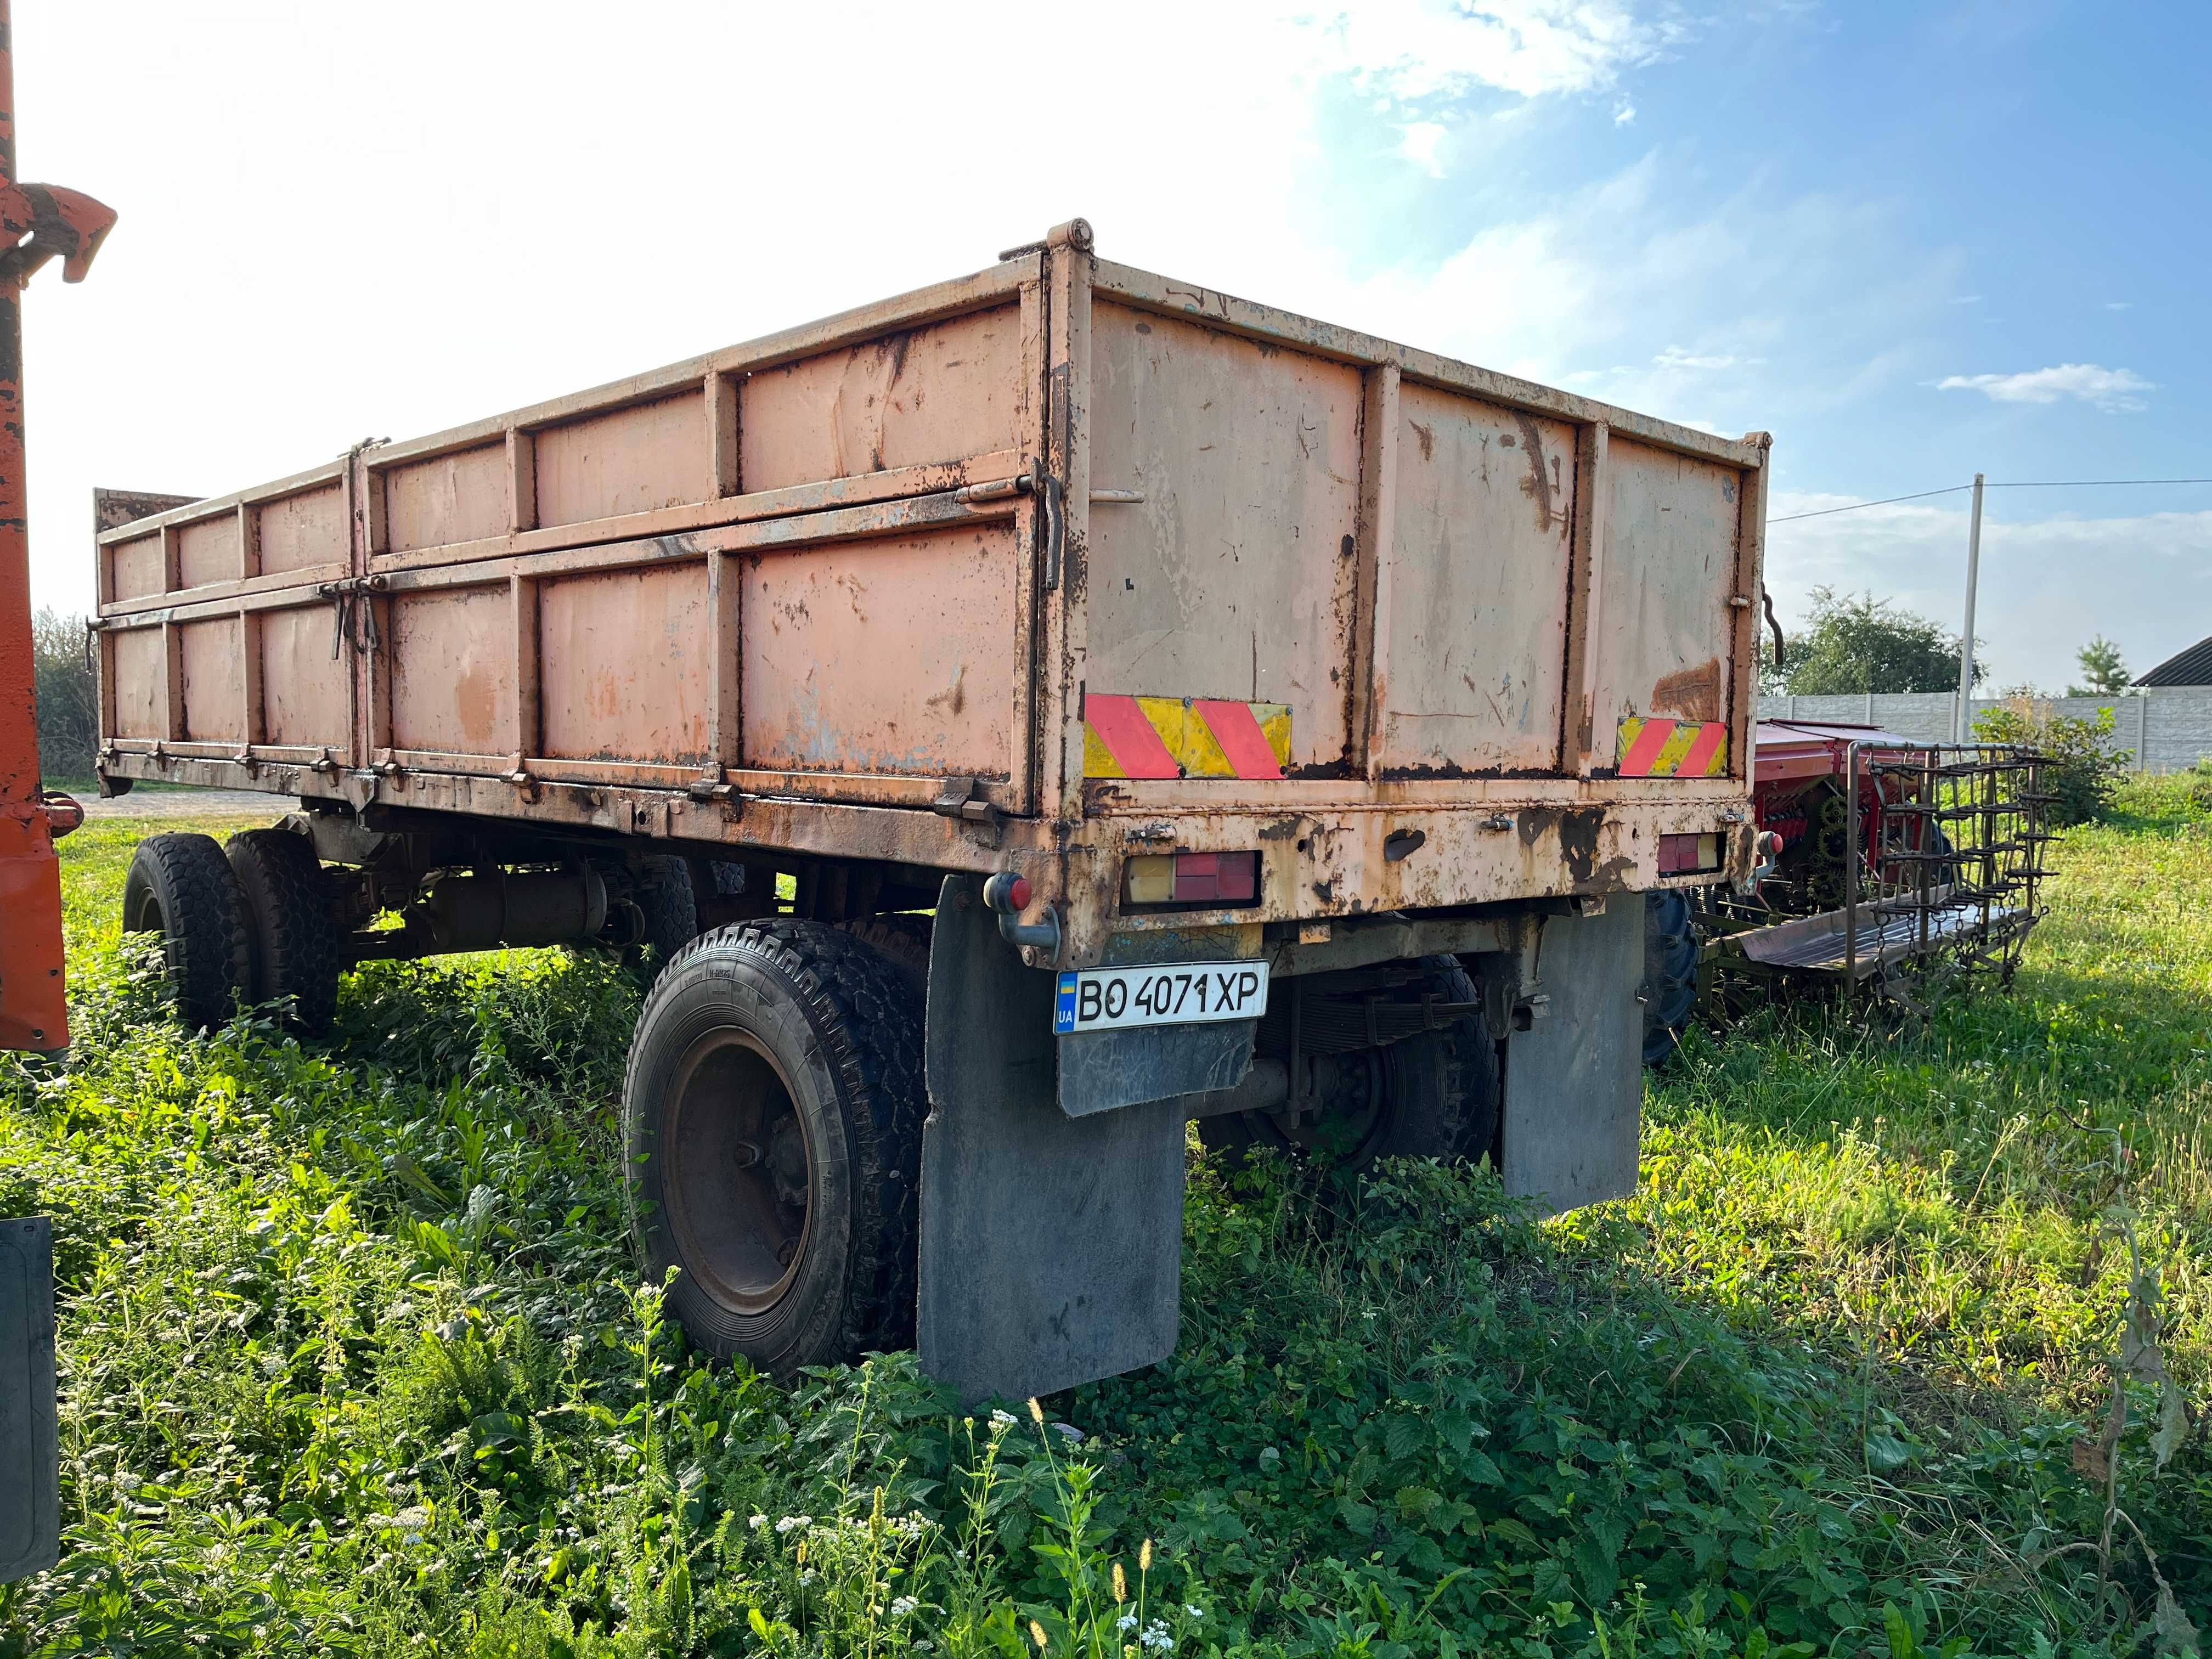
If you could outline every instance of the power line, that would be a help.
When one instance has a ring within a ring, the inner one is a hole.
[[[1856,503],[1847,506],[1768,519],[1769,525],[1859,510],[1874,507],[1936,496],[1971,489],[1972,484],[1962,484],[1878,501]]]
[[[1995,482],[1985,484],[1985,488],[2028,488],[2117,487],[2212,484],[2212,477]],[[1960,484],[1910,495],[1769,519],[1769,526],[1971,490],[1972,484]]]

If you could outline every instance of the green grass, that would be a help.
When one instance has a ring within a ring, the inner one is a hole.
[[[2130,787],[2114,825],[2072,831],[2018,988],[1942,1010],[1931,1030],[1869,1031],[1804,1012],[1690,1048],[1648,1094],[1644,1188],[1634,1199],[1546,1224],[1519,1213],[1486,1175],[1407,1168],[1347,1206],[1267,1172],[1236,1193],[1201,1159],[1187,1208],[1183,1342],[1169,1363],[978,1423],[961,1419],[903,1356],[812,1376],[795,1390],[690,1357],[631,1267],[616,1182],[613,1110],[635,991],[613,966],[546,951],[370,967],[349,981],[333,1039],[301,1046],[253,1018],[191,1038],[163,1024],[142,950],[118,939],[115,902],[137,824],[99,820],[64,843],[77,1045],[68,1068],[0,1058],[0,1213],[52,1213],[61,1278],[66,1559],[55,1573],[0,1591],[0,1653],[994,1654],[1176,1655],[2128,1655],[2179,1650],[2181,1620],[2212,1604],[2212,1458],[2193,1431],[2160,1467],[2155,1382],[2136,1376],[2108,1468],[2175,1595],[2165,1614],[2142,1543],[2119,1521],[2100,1572],[2108,1490],[2096,1473],[2130,1300],[2129,1233],[2158,1278],[2164,1364],[2192,1401],[2212,1390],[2203,1238],[2212,1080],[2212,816],[2170,781]]]

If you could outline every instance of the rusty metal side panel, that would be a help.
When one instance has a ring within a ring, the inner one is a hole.
[[[996,521],[927,533],[828,544],[790,553],[745,556],[740,601],[742,745],[748,768],[1008,779],[1026,736],[1015,729],[1019,556],[1012,522]]]
[[[113,699],[112,723],[105,735],[141,739],[163,739],[167,736],[165,727],[167,663],[163,629],[159,625],[116,630],[106,636],[108,645],[108,684]]]
[[[245,741],[246,660],[240,620],[234,616],[181,624],[177,628],[184,703],[183,729],[179,735],[183,741]]]
[[[1686,724],[1729,720],[1747,688],[1732,686],[1737,627],[1748,625],[1749,608],[1730,605],[1736,584],[1741,469],[1658,448],[1610,434],[1602,475],[1606,495],[1603,589],[1598,607],[1593,751],[1601,768],[1615,762],[1621,721],[1654,715]],[[1725,760],[1728,775],[1744,775],[1744,756],[1731,752]]]
[[[103,550],[108,563],[107,599],[118,600],[161,594],[165,589],[165,561],[161,533],[157,532],[117,544]]]
[[[1377,636],[1387,641],[1386,702],[1376,733],[1385,775],[1408,776],[1552,770],[1558,765],[1562,726],[1576,435],[1574,426],[1433,387],[1407,384],[1401,389],[1395,514],[1388,571],[1381,585],[1389,613]]]
[[[695,392],[540,429],[535,435],[536,522],[542,527],[568,524],[704,501],[714,495],[703,392]]]
[[[263,611],[258,617],[261,664],[262,741],[276,745],[327,747],[338,757],[346,755],[349,725],[348,696],[352,668],[347,657],[332,657],[335,621],[330,604]]]
[[[235,580],[246,574],[237,514],[234,511],[219,517],[184,525],[177,531],[178,587],[186,589],[213,583]]]
[[[538,588],[543,755],[551,757],[702,765],[708,757],[710,599],[704,562],[671,568],[611,572],[542,582]]]
[[[1022,337],[1019,307],[1010,304],[755,373],[744,380],[739,402],[739,473],[747,493],[1034,445],[1034,434],[1023,430]]]
[[[384,502],[385,540],[372,550],[380,552],[439,546],[504,533],[510,526],[510,467],[504,441],[383,470],[380,475]]]
[[[502,585],[398,595],[389,605],[389,747],[458,754],[489,755],[512,752],[517,726],[514,616],[510,589]]]
[[[258,507],[258,573],[270,574],[345,562],[349,551],[343,489],[336,483],[264,503]]]
[[[1289,774],[1339,771],[1348,763],[1363,382],[1356,368],[1300,353],[1267,347],[1194,324],[1101,303],[1091,309],[1086,677],[1087,693],[1231,700],[1286,706],[1290,711]]]

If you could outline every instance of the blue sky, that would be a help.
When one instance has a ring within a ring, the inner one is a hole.
[[[83,289],[41,276],[28,301],[35,598],[82,606],[89,593],[85,500],[91,483],[212,493],[312,465],[366,434],[405,436],[690,354],[975,266],[1073,212],[1092,217],[1109,255],[1715,429],[1777,434],[1777,515],[1966,481],[2212,476],[2204,276],[2212,8],[2197,5],[1759,3],[1728,8],[1605,0],[1126,5],[1079,13],[1011,4],[763,7],[668,0],[629,6],[387,0],[371,13],[267,0],[18,0],[18,102],[26,175],[83,188],[122,210],[123,223]],[[2212,489],[1992,491],[1979,628],[1996,681],[2063,686],[2078,643],[2101,630],[2140,668],[2212,631]],[[1786,616],[1817,582],[1875,590],[1957,626],[1966,505],[1963,495],[1776,526],[1768,574]]]

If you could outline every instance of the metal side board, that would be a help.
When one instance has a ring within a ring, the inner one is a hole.
[[[942,887],[931,954],[926,1066],[931,1107],[924,1133],[921,1193],[918,1335],[922,1369],[958,1389],[964,1401],[1032,1397],[1157,1362],[1172,1353],[1177,1340],[1185,1145],[1184,1103],[1179,1097],[1070,1118],[1057,1103],[1053,975],[1024,967],[982,901],[980,881],[953,875]]]

